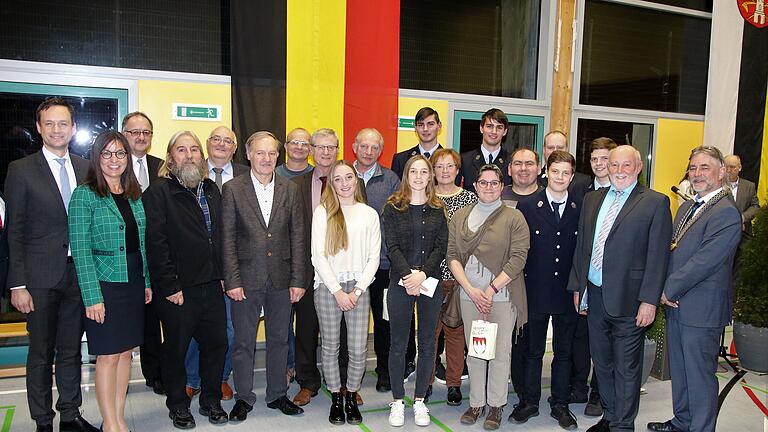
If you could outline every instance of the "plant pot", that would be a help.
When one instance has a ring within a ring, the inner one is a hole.
[[[768,373],[768,355],[766,355],[766,347],[768,347],[768,328],[754,326],[735,321],[733,325],[733,337],[739,359],[740,367],[747,370],[759,373]]]
[[[644,340],[643,365],[641,386],[645,385],[645,384],[649,377],[654,364],[656,353],[657,342],[654,340],[646,337]]]

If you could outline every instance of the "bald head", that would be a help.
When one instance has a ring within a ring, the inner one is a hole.
[[[232,130],[226,126],[222,125],[212,130],[206,142],[206,148],[209,159],[215,167],[222,167],[231,161],[237,148],[236,136]]]
[[[637,181],[639,174],[643,167],[641,155],[634,147],[627,145],[620,145],[609,152],[609,176],[611,184],[619,191],[623,191]]]
[[[726,173],[728,178],[728,181],[732,183],[737,181],[742,167],[740,157],[732,154],[727,156],[724,158],[725,164]]]

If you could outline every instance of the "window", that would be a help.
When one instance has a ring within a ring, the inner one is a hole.
[[[596,0],[587,0],[585,5],[579,100],[581,104],[694,114],[704,114],[705,109],[711,20],[704,18]]]
[[[599,137],[607,137],[613,139],[618,145],[629,144],[636,148],[640,153],[643,161],[643,169],[637,182],[647,186],[651,184],[652,158],[651,159],[654,135],[653,124],[580,118],[578,121],[576,143],[576,153],[577,171],[592,176],[590,161],[590,148],[592,140]]]
[[[458,0],[401,0],[400,57],[400,88],[535,99],[538,64],[539,38],[539,23],[541,11],[541,0],[501,0],[477,2],[469,2]]]
[[[510,154],[520,147],[532,148],[540,153],[543,141],[543,134],[544,118],[538,116],[507,114],[509,125],[507,133],[502,140],[502,148]],[[480,132],[480,120],[483,113],[470,111],[454,111],[454,126],[453,148],[461,153],[471,151],[480,147],[482,143],[482,136]]]

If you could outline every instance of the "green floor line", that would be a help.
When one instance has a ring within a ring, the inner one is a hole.
[[[331,393],[327,388],[325,384],[321,384],[321,391],[330,399],[331,397]],[[362,422],[356,426],[360,427],[359,428],[359,429],[365,432],[373,432],[364,424],[366,423]],[[361,411],[361,415],[367,413],[367,411]],[[4,430],[0,432],[7,432]],[[373,413],[373,410],[369,411]]]
[[[741,386],[746,387],[764,394],[768,395],[768,390],[759,388],[752,385],[747,384],[743,383],[738,383],[737,385]],[[733,377],[731,376],[724,376],[720,373],[716,373],[716,376],[721,379],[725,381],[729,381]]]
[[[1,431],[4,432],[10,432],[13,418],[15,410],[15,406],[3,406],[5,407],[0,407],[0,409],[6,409],[6,412]]]
[[[446,425],[439,421],[436,417],[431,414],[430,415],[431,421],[436,425],[446,432],[453,432],[452,429],[448,428]],[[412,406],[414,402],[412,399],[406,396],[407,397],[403,397],[405,402]]]

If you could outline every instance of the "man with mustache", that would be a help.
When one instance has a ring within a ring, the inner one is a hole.
[[[195,421],[189,410],[190,400],[185,391],[186,375],[183,365],[188,345],[193,336],[199,345],[201,388],[199,413],[209,418],[210,423],[219,424],[229,421],[227,414],[221,407],[221,380],[227,347],[225,302],[222,295],[221,230],[221,197],[217,185],[207,177],[207,168],[200,141],[191,131],[179,131],[171,138],[167,150],[167,157],[159,173],[160,177],[146,191],[143,198],[147,217],[146,244],[153,291],[160,300],[158,310],[163,323],[164,334],[162,372],[167,397],[166,402],[173,425],[181,430],[195,427]]]

